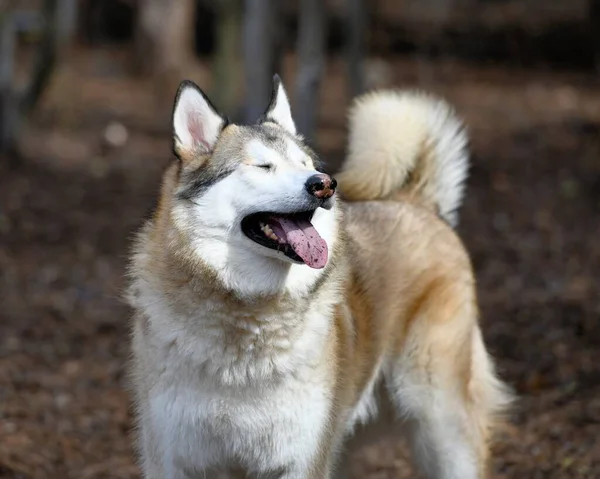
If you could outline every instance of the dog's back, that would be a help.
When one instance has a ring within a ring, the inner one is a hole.
[[[348,293],[356,321],[368,323],[374,349],[384,351],[380,374],[386,385],[396,412],[400,411],[409,420],[414,453],[429,477],[482,477],[485,473],[488,443],[494,424],[509,403],[509,395],[504,385],[496,378],[492,363],[485,350],[478,324],[478,312],[474,278],[468,254],[452,228],[458,221],[457,210],[463,197],[468,166],[467,138],[463,127],[451,108],[443,101],[420,93],[387,91],[368,94],[357,100],[351,110],[348,156],[338,177],[347,206],[346,225],[352,269],[353,284]],[[367,330],[358,323],[357,331]]]

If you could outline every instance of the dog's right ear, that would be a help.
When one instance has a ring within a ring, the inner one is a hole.
[[[220,133],[227,122],[216,110],[202,91],[196,84],[188,80],[184,80],[180,85],[176,95],[173,113],[173,149],[176,155],[183,161],[190,161],[199,157],[207,156],[213,151]]]

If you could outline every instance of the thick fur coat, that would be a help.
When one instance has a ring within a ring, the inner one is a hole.
[[[252,477],[256,478],[319,479],[345,476],[343,456],[354,442],[385,425],[394,432],[406,432],[417,464],[427,478],[472,479],[485,477],[489,446],[495,424],[509,397],[486,351],[480,331],[474,277],[467,253],[454,231],[468,167],[465,132],[451,108],[441,100],[417,93],[388,91],[371,93],[356,100],[351,110],[348,157],[336,182],[321,170],[319,159],[296,132],[285,90],[276,77],[272,102],[257,125],[243,126],[228,123],[194,84],[184,81],[178,93],[173,114],[174,148],[177,158],[165,173],[158,208],[139,233],[133,249],[128,300],[134,309],[132,379],[137,414],[139,454],[145,479]]]

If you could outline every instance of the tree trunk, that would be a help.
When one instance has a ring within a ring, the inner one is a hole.
[[[15,129],[18,112],[18,106],[12,84],[14,72],[14,61],[15,33],[12,22],[11,15],[5,11],[0,18],[0,151],[8,151],[13,149],[16,133]]]
[[[78,0],[58,0],[57,9],[57,35],[59,51],[61,51],[71,43],[75,35],[77,25],[78,5]]]
[[[265,111],[269,103],[272,86],[273,67],[276,63],[275,34],[276,23],[280,20],[276,17],[276,2],[281,0],[245,0],[245,20],[243,36],[243,46],[245,77],[245,100],[244,122],[249,123],[255,122]]]
[[[235,109],[237,105],[239,88],[240,88],[241,59],[240,55],[242,18],[242,5],[241,0],[217,0],[216,4],[217,8],[216,50],[213,62],[213,83],[212,88],[213,92],[211,96],[218,108],[230,115],[237,116]]]
[[[270,67],[271,77],[276,73],[283,77],[283,66],[282,62],[284,53],[283,49],[284,43],[284,25],[282,21],[283,17],[282,6],[283,2],[279,0],[275,0],[271,2],[271,17],[272,21],[271,42],[271,50],[272,50]]]
[[[26,118],[33,112],[49,83],[57,60],[60,33],[58,12],[59,0],[44,0],[42,15],[43,15],[42,36],[39,42],[30,80],[22,97],[18,97],[18,92],[14,90],[13,78],[15,43],[15,36],[18,20],[14,13],[4,12],[1,19],[0,60],[0,148],[13,156],[17,154],[17,142],[19,131]],[[34,26],[39,26],[36,22],[36,16],[23,15],[21,27]]]
[[[318,99],[320,82],[325,66],[325,27],[326,17],[325,2],[321,0],[303,0],[301,4],[298,46],[298,70],[296,88],[295,117],[298,131],[310,140],[314,139],[318,109]]]
[[[193,48],[193,38],[194,18],[196,5],[195,0],[140,0],[133,51],[134,55],[134,63],[139,74],[154,77],[159,104],[171,102],[177,86],[181,80],[187,64],[194,61]]]
[[[43,9],[44,27],[43,34],[38,46],[37,57],[34,64],[31,80],[22,99],[21,106],[21,116],[29,115],[36,107],[44,91],[48,85],[56,64],[60,42],[59,20],[58,12],[59,0],[45,0]]]
[[[600,74],[600,0],[589,0],[588,9],[588,13],[591,31],[592,45],[595,56],[596,71]]]
[[[346,9],[347,32],[346,45],[346,59],[348,71],[349,85],[349,93],[352,98],[362,93],[365,87],[364,70],[364,52],[366,17],[366,10],[364,7],[363,0],[347,0]]]

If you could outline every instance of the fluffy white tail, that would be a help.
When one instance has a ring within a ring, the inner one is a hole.
[[[456,226],[458,219],[457,210],[462,200],[469,161],[467,147],[467,136],[461,122],[450,105],[442,100],[423,93],[410,91],[376,91],[357,98],[349,113],[349,142],[347,159],[337,177],[343,197],[350,201],[389,199],[401,199],[417,202],[431,208],[452,225]]]

